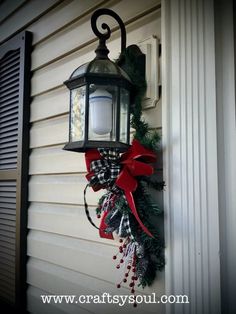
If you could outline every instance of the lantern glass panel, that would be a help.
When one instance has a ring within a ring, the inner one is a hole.
[[[86,86],[81,86],[81,87],[74,89],[71,90],[71,113],[70,120],[71,118],[70,125],[70,140],[71,142],[84,140],[85,124],[85,104],[86,90]]]
[[[101,85],[90,84],[89,91],[89,140],[100,141],[115,141],[116,136],[115,132],[116,128],[116,119],[117,97],[117,86],[113,86]]]
[[[129,143],[128,134],[128,120],[129,116],[128,114],[130,98],[129,91],[123,88],[121,88],[120,93],[120,142],[127,143]]]

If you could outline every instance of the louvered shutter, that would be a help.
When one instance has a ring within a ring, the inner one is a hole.
[[[26,273],[26,232],[27,202],[28,152],[28,138],[30,87],[30,73],[31,33],[27,32],[22,32],[1,46],[0,47],[0,298],[1,302],[6,302],[16,307],[24,306],[25,301]]]

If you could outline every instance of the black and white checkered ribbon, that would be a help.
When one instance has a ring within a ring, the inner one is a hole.
[[[138,243],[133,235],[131,230],[129,218],[129,214],[123,214],[121,220],[119,228],[118,235],[122,237],[125,234],[126,237],[130,237],[132,243],[134,243],[137,256],[140,258],[142,258],[144,255],[144,247],[139,243]]]
[[[126,236],[124,237],[130,237],[132,240],[133,238],[130,226],[129,218],[129,214],[125,214],[127,213],[123,214],[120,221],[120,225],[118,231],[118,236],[122,237]]]
[[[116,179],[120,172],[121,167],[119,163],[120,157],[119,159],[119,154],[116,150],[108,149],[99,149],[102,158],[98,160],[92,161],[90,165],[90,169],[94,174],[90,180],[90,185],[94,185],[98,184],[107,186],[107,188],[111,187]]]

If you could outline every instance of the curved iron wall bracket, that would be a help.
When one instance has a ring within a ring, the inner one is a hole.
[[[111,34],[111,30],[109,26],[105,23],[101,24],[102,29],[106,30],[106,32],[102,33],[98,30],[97,25],[97,20],[100,16],[105,15],[107,15],[113,17],[118,23],[120,28],[121,34],[121,53],[125,51],[126,45],[126,31],[125,26],[121,18],[113,11],[109,9],[105,8],[101,8],[101,9],[96,10],[93,14],[91,18],[91,26],[94,33],[99,39],[99,44],[96,50],[95,49],[97,59],[108,59],[107,54],[108,56],[109,51],[106,45],[106,41],[110,38]]]

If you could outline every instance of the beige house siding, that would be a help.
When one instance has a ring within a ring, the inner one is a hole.
[[[83,191],[86,183],[84,155],[61,150],[68,138],[68,122],[69,92],[63,84],[75,68],[93,58],[97,40],[92,32],[90,25],[91,13],[98,7],[106,7],[112,9],[121,16],[126,25],[127,31],[127,44],[138,43],[155,34],[159,39],[161,35],[161,20],[160,1],[154,0],[125,0],[121,1],[75,0],[61,1],[49,0],[45,1],[33,0],[30,1],[16,1],[15,11],[1,24],[0,41],[4,41],[18,30],[25,28],[33,33],[32,71],[33,73],[31,91],[32,98],[30,122],[31,122],[30,139],[29,200],[30,204],[28,211],[28,250],[27,281],[29,285],[27,294],[28,300],[28,311],[33,313],[108,313],[112,309],[105,305],[98,306],[93,304],[73,305],[43,305],[40,299],[40,294],[101,294],[105,291],[115,294],[129,294],[129,290],[125,287],[119,290],[114,286],[119,278],[112,259],[117,245],[114,241],[100,239],[96,230],[87,222],[83,206]],[[145,111],[145,116],[150,123],[152,128],[161,128],[161,106],[159,102],[156,107]],[[120,33],[116,29],[113,34],[108,46],[111,52],[109,58],[116,58],[120,50]],[[164,273],[162,273],[152,287],[143,290],[139,288],[140,293],[148,293],[155,292],[159,295],[164,294]],[[100,192],[94,193],[90,192],[88,196],[89,205],[94,208],[99,198]],[[164,309],[159,305],[145,307],[145,312],[155,312],[164,313]],[[130,305],[128,310],[136,313],[143,313],[144,308],[141,304],[136,310]],[[127,311],[127,309],[114,306],[111,311],[118,312]],[[115,21],[110,20],[110,26],[116,27]],[[90,212],[97,223],[95,215]]]

